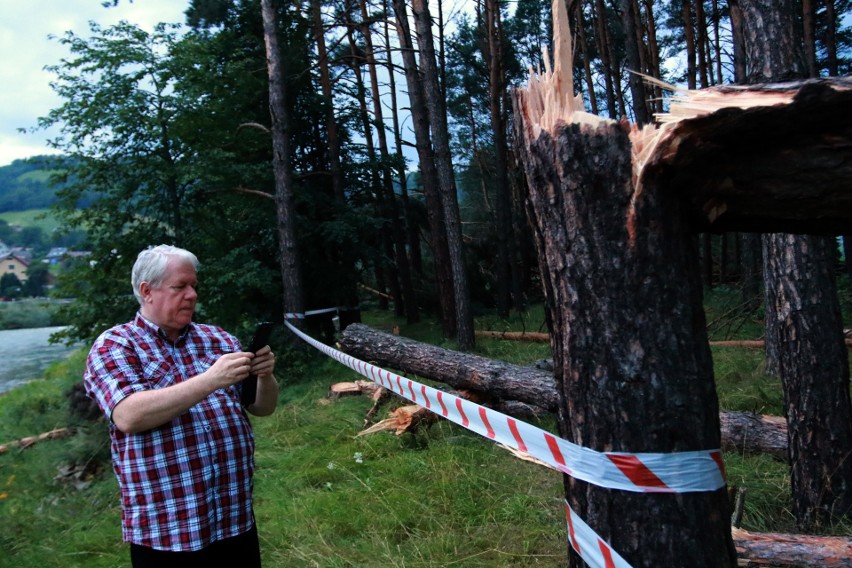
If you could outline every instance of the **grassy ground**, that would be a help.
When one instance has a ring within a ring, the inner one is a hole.
[[[30,209],[32,210],[5,212],[0,213],[0,218],[11,225],[16,225],[28,227],[38,227],[42,229],[46,235],[52,234],[60,225],[59,221],[54,217],[50,209]]]
[[[352,371],[318,354],[291,356],[286,369],[278,368],[283,387],[278,411],[273,416],[254,420],[257,436],[256,511],[266,567],[565,566],[566,537],[560,475],[540,466],[518,461],[501,449],[451,423],[438,422],[426,433],[398,436],[386,433],[356,438],[371,402],[362,396],[329,403],[325,398],[329,384],[357,378]],[[12,450],[0,458],[0,567],[114,567],[127,565],[127,550],[120,537],[117,486],[109,467],[105,428],[101,422],[68,439],[42,442],[26,450]],[[36,381],[0,397],[0,443],[69,424],[67,402],[62,393],[81,376],[82,353],[49,371],[46,381]],[[730,484],[748,488],[743,528],[760,531],[795,532],[790,506],[786,466],[769,459],[728,454],[725,459]],[[776,381],[761,374],[761,351],[714,349],[715,369],[723,408],[780,414],[781,396]],[[547,345],[480,339],[476,350],[484,355],[526,364],[548,356]],[[100,473],[76,486],[55,480],[61,466],[68,464],[105,464]],[[539,308],[512,322],[481,319],[476,328],[539,330],[543,317]],[[441,344],[438,326],[429,322],[402,328],[403,335]],[[395,323],[389,315],[365,314],[365,322],[385,330]],[[852,534],[852,526],[836,527],[836,534]],[[552,422],[538,426],[554,431]]]

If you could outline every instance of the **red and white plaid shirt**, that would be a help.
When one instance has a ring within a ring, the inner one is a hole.
[[[113,465],[121,490],[124,541],[160,550],[177,551],[199,550],[216,541],[242,534],[253,526],[252,489],[254,442],[252,427],[240,403],[239,388],[235,386],[225,390],[218,390],[167,424],[142,433],[126,434],[109,421]],[[175,344],[155,325],[138,314],[134,321],[114,327],[100,335],[89,353],[84,379],[86,390],[109,418],[119,402],[135,392],[168,386],[189,380],[205,371],[223,354],[240,350],[238,340],[220,328],[191,323]]]

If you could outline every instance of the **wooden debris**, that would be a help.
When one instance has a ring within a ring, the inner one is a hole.
[[[355,396],[365,394],[372,396],[382,387],[372,382],[363,380],[358,380],[354,382],[342,382],[333,384],[329,388],[328,399],[335,399],[347,396]]]
[[[30,447],[39,442],[49,440],[64,438],[73,435],[74,431],[68,428],[62,427],[46,432],[36,436],[29,436],[10,442],[4,444],[0,444],[0,454],[4,454],[13,448],[17,447],[22,449]]]
[[[413,432],[422,426],[427,426],[432,423],[437,419],[437,415],[430,411],[418,405],[406,405],[390,412],[391,417],[381,421],[357,434],[357,437],[383,431],[395,431],[396,435],[399,436],[407,432]]]
[[[781,568],[849,568],[852,564],[852,538],[842,537],[830,537],[774,533],[754,533],[733,527],[732,534],[738,557],[738,566],[748,568],[764,568],[768,567]]]
[[[507,340],[549,343],[549,334],[541,332],[523,332],[495,331],[481,330],[474,333],[478,337],[486,337]]]

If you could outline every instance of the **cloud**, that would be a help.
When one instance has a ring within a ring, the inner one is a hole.
[[[99,0],[41,0],[11,1],[3,0],[0,4],[0,64],[0,138],[0,167],[16,160],[40,154],[54,153],[45,143],[51,136],[51,132],[19,133],[18,129],[29,129],[36,126],[38,118],[62,103],[49,86],[52,75],[44,70],[45,66],[57,64],[68,54],[66,49],[50,36],[60,37],[67,29],[83,36],[88,34],[90,19],[108,27],[123,19],[149,30],[158,22],[182,22],[189,0],[121,0],[116,8],[104,8]]]

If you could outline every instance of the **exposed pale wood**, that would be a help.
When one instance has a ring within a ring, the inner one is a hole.
[[[418,405],[408,405],[396,409],[390,412],[391,417],[381,421],[357,434],[358,437],[384,431],[394,431],[397,436],[407,432],[411,432],[422,426],[426,426],[437,420],[437,415],[430,411]]]
[[[852,564],[852,538],[842,537],[829,537],[774,533],[752,533],[742,529],[732,528],[732,534],[738,557],[738,566],[750,568],[764,568],[768,567],[781,568],[849,568]]]
[[[372,396],[383,387],[369,381],[359,380],[354,382],[343,382],[332,384],[329,388],[328,398],[334,399],[347,396],[360,395],[364,394]]]
[[[520,332],[498,331],[481,330],[476,332],[476,337],[487,337],[499,339],[548,343],[549,341],[549,334],[540,332]]]

